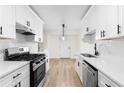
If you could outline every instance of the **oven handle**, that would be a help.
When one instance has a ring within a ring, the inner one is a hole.
[[[42,62],[36,65],[33,69],[34,72],[37,68],[38,68],[43,64],[45,63],[43,60]]]
[[[34,64],[39,64],[41,62],[39,61]]]

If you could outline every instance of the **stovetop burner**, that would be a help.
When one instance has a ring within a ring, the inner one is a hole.
[[[16,61],[30,61],[35,60],[40,58],[44,58],[45,56],[45,54],[25,54],[23,55],[18,55],[14,57],[10,58],[9,59],[9,60]]]

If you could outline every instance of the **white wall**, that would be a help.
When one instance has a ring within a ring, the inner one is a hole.
[[[0,51],[1,49],[0,54],[0,60],[3,60],[3,51],[2,50],[6,49],[4,48],[13,47],[21,47],[19,46],[24,47],[29,47],[32,53],[33,52],[37,52],[38,49],[37,44],[37,43],[30,41],[25,38],[27,37],[21,34],[16,33],[18,34],[16,34],[16,39],[12,40],[14,39],[0,39]],[[29,36],[28,38],[30,38]]]
[[[59,46],[61,42],[60,42],[59,38],[60,40],[61,35],[57,34],[59,35],[55,34],[48,34],[47,39],[47,44],[48,42],[47,46],[48,45],[49,54],[50,58],[60,58],[60,46]],[[66,35],[68,38],[67,42],[70,43],[71,50],[70,53],[70,58],[74,58],[74,57],[77,53],[78,49],[78,45],[77,41],[78,39],[78,35],[73,35],[75,34],[71,35]]]

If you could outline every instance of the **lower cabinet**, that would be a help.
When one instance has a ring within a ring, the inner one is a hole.
[[[79,56],[76,57],[75,69],[82,83],[82,58]]]
[[[50,58],[46,57],[46,74],[49,69],[49,59]]]
[[[98,86],[101,87],[119,87],[119,85],[112,80],[104,74],[103,73],[99,71],[98,74]]]
[[[29,64],[28,64],[24,66],[9,74],[0,79],[0,87],[29,87],[30,85],[30,75],[29,70],[30,72],[29,68]]]

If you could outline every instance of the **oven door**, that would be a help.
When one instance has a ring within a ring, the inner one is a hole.
[[[46,63],[44,62],[43,64],[38,67],[38,68],[33,71],[33,86],[36,87],[37,87],[44,78],[45,76],[46,67]]]

